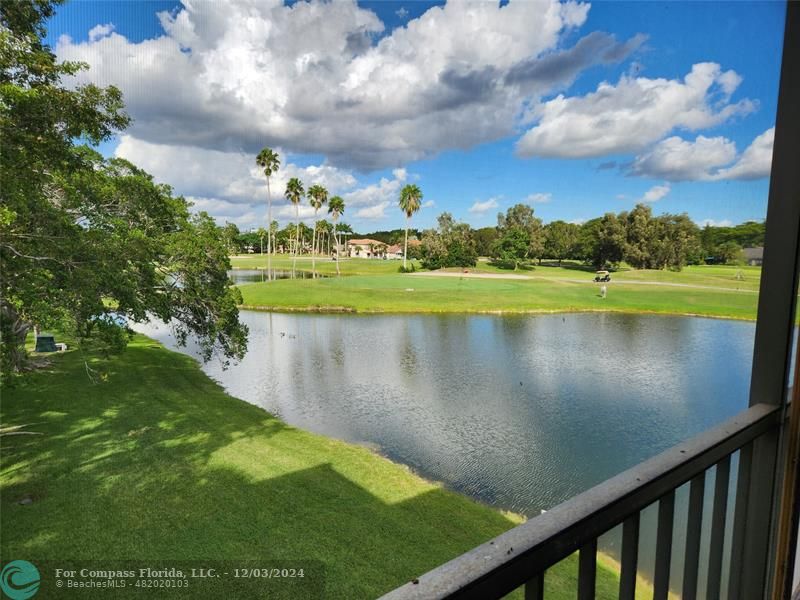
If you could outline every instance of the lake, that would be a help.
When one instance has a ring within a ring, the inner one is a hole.
[[[747,406],[754,333],[753,323],[701,318],[599,313],[529,316],[422,315],[414,316],[300,315],[243,311],[240,316],[250,329],[249,351],[242,363],[223,372],[218,362],[205,364],[204,369],[233,395],[263,407],[292,425],[372,447],[393,460],[407,464],[422,475],[492,505],[532,516],[738,413]],[[167,328],[147,326],[142,331],[175,348]],[[616,544],[611,538],[603,544],[613,551]],[[643,556],[643,569],[647,571],[648,556]]]

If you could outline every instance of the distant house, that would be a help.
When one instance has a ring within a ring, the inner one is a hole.
[[[386,255],[388,259],[403,259],[403,247],[398,244],[388,246],[386,251]]]
[[[347,242],[347,255],[351,257],[370,258],[382,258],[386,256],[387,246],[385,243],[373,239],[365,238],[363,239],[352,239]]]
[[[761,266],[763,261],[763,247],[749,247],[742,250],[746,263],[751,266]]]

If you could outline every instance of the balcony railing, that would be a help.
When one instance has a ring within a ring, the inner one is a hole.
[[[713,502],[710,517],[710,538],[705,598],[719,598],[722,585],[723,542],[726,534],[732,535],[728,590],[738,590],[747,568],[763,569],[765,564],[744,564],[746,495],[736,494],[733,528],[725,528],[732,454],[739,451],[738,474],[739,489],[746,489],[750,481],[754,441],[778,429],[782,408],[776,405],[756,404],[726,422],[668,450],[573,498],[385,595],[383,600],[398,600],[444,598],[499,598],[524,585],[526,600],[542,599],[547,569],[579,550],[578,600],[594,599],[598,537],[621,524],[623,528],[619,598],[623,600],[634,599],[636,590],[640,515],[642,510],[657,502],[658,511],[653,584],[655,600],[666,599],[669,593],[672,540],[676,488],[690,482],[682,589],[682,599],[691,600],[697,597],[706,471],[714,467]]]
[[[792,362],[796,370],[793,410],[794,432],[800,429],[800,352],[795,352],[798,284],[800,277],[800,174],[797,159],[800,154],[800,12],[800,2],[787,2],[785,29],[768,205],[765,249],[756,326],[749,408],[730,420],[627,471],[550,510],[383,596],[388,600],[419,598],[497,598],[524,586],[526,599],[542,599],[547,569],[578,550],[578,599],[594,599],[598,537],[622,523],[621,567],[619,597],[625,600],[635,598],[640,514],[649,505],[658,503],[653,582],[655,600],[667,599],[669,593],[676,489],[689,481],[687,532],[683,554],[683,579],[677,592],[689,600],[698,597],[698,573],[701,560],[707,565],[705,598],[717,600],[723,589],[723,566],[728,566],[727,599],[754,600],[770,597],[789,599],[800,524],[800,479],[792,476],[800,463],[800,441],[785,427],[786,393]],[[731,527],[726,526],[732,455],[738,451],[738,468]],[[710,529],[709,555],[700,557],[702,529]],[[704,496],[713,494],[709,523],[703,523]],[[710,468],[715,470],[713,490],[706,490],[705,475]],[[722,552],[730,543],[730,555]]]

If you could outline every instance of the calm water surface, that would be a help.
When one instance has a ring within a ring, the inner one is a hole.
[[[424,475],[492,505],[533,516],[746,408],[755,325],[725,320],[645,315],[577,314],[537,316],[401,316],[289,315],[242,311],[241,316],[250,329],[249,351],[242,363],[225,371],[214,361],[203,368],[233,395],[263,407],[292,425],[372,447]],[[148,327],[144,332],[174,347],[168,328]],[[676,551],[682,543],[681,518],[676,517]],[[652,524],[654,514],[643,518],[643,540]],[[646,550],[640,562],[645,573],[652,558]],[[613,535],[601,544],[614,553],[616,544]],[[674,576],[680,575],[681,559],[676,553]],[[678,497],[678,512],[685,501],[683,489]]]
[[[753,324],[723,320],[643,315],[582,314],[510,317],[478,316],[398,316],[290,315],[242,311],[242,319],[250,328],[249,352],[242,363],[225,371],[213,360],[203,368],[235,396],[257,404],[291,424],[350,441],[364,443],[434,479],[490,503],[532,516],[746,408],[754,330]],[[168,328],[147,328],[145,332],[174,347]]]
[[[228,277],[237,285],[259,282],[264,282],[269,281],[266,269],[232,269],[227,272]],[[293,275],[291,270],[281,269],[272,269],[272,279],[309,279],[314,277],[313,273],[309,271],[303,271],[297,270]],[[317,273],[316,278],[326,277],[326,275]]]

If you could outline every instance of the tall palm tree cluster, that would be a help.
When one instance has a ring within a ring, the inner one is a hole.
[[[316,256],[322,247],[321,236],[317,235],[320,224],[318,217],[319,210],[328,204],[328,214],[332,217],[335,246],[335,254],[337,275],[340,275],[339,256],[339,228],[337,224],[345,209],[344,200],[339,196],[328,197],[328,191],[324,186],[317,184],[312,185],[306,190],[301,180],[293,176],[287,183],[285,190],[285,198],[295,206],[295,237],[292,250],[293,255],[292,274],[295,274],[297,257],[300,250],[300,225],[299,206],[305,196],[314,210],[314,225],[312,239],[312,272],[316,278]],[[270,148],[266,147],[259,152],[256,158],[257,165],[262,168],[267,181],[268,221],[270,225],[269,231],[259,229],[262,241],[265,234],[267,238],[268,276],[272,279],[271,258],[274,248],[275,230],[272,218],[272,202],[270,186],[270,177],[276,173],[281,165],[278,154]],[[403,271],[407,271],[408,233],[411,217],[420,210],[423,194],[416,184],[407,184],[401,190],[398,204],[406,216],[405,239],[403,257]],[[328,224],[324,221],[323,229],[327,232]]]
[[[314,210],[314,225],[312,239],[312,272],[316,278],[316,256],[322,247],[321,236],[317,235],[320,224],[318,217],[319,210],[328,203],[328,211],[333,221],[333,229],[335,241],[337,274],[340,274],[339,261],[339,243],[337,221],[344,212],[345,206],[343,199],[338,195],[328,199],[328,191],[324,186],[317,184],[312,185],[306,190],[300,179],[293,177],[287,183],[285,190],[285,198],[295,206],[296,225],[295,230],[295,237],[292,249],[293,257],[292,274],[295,274],[297,257],[300,250],[300,241],[299,237],[300,227],[299,205],[305,196]],[[268,223],[272,224],[272,207],[270,185],[270,177],[276,173],[280,165],[280,161],[276,152],[269,148],[263,148],[256,158],[257,165],[262,168],[267,181],[268,217]],[[268,270],[270,278],[272,277],[271,258],[274,246],[271,242],[274,238],[274,231],[272,225],[269,232],[264,232],[268,240],[267,254],[268,258]],[[325,221],[323,227],[326,232],[330,226]]]

